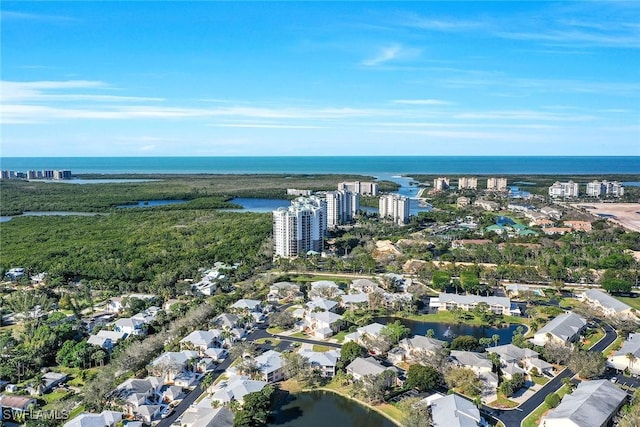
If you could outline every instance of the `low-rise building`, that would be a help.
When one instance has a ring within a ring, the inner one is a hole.
[[[290,282],[278,282],[270,286],[269,293],[267,297],[268,301],[274,302],[281,301],[287,301],[285,302],[296,301],[302,299],[303,295],[298,284]]]
[[[431,401],[431,415],[433,427],[469,427],[480,426],[482,419],[478,407],[472,402],[456,394],[452,394]]]
[[[340,350],[331,350],[324,352],[319,352],[306,349],[302,349],[298,352],[308,360],[313,369],[317,369],[322,377],[327,378],[331,378],[335,375],[337,363],[340,358]]]
[[[376,322],[362,327],[358,327],[356,331],[346,335],[343,342],[345,343],[353,341],[361,345],[365,346],[368,341],[375,340],[380,337],[380,333],[384,328],[386,326]]]
[[[477,206],[487,211],[497,211],[501,208],[500,207],[499,203],[492,201],[485,200],[481,199],[479,199],[474,202],[474,206]]]
[[[637,375],[640,374],[640,333],[631,333],[623,344],[620,350],[616,351],[613,356],[609,357],[606,362],[609,367],[622,371],[627,370],[633,374]]]
[[[565,395],[559,405],[542,418],[540,427],[604,427],[608,425],[627,399],[627,393],[607,380],[582,381],[573,393]]]
[[[492,361],[487,356],[487,354],[467,351],[452,350],[449,357],[451,362],[457,366],[467,368],[473,370],[478,375],[492,371],[493,365]]]
[[[214,387],[211,400],[224,404],[230,403],[232,401],[237,401],[242,403],[245,396],[250,393],[259,392],[268,384],[266,381],[261,381],[251,380],[244,376],[233,376],[232,378],[222,381],[215,386]]]
[[[565,313],[553,319],[535,333],[531,341],[534,345],[544,346],[547,342],[552,342],[556,344],[567,345],[577,340],[587,327],[587,323],[586,319],[579,315],[574,313]]]
[[[580,295],[581,299],[598,308],[601,309],[606,316],[618,316],[631,317],[635,316],[635,310],[630,306],[606,293],[596,289],[589,289]]]
[[[368,375],[379,375],[387,370],[391,370],[397,374],[398,372],[397,368],[393,367],[387,367],[383,365],[373,357],[365,357],[367,358],[358,357],[349,364],[346,368],[346,372],[351,375],[354,380],[358,381]],[[393,382],[391,380],[388,385],[390,386]]]
[[[222,339],[221,337],[222,331],[217,329],[211,330],[197,330],[192,332],[184,338],[180,340],[180,346],[182,350],[194,350],[198,351],[200,355],[204,354],[204,351],[213,347],[220,347]]]
[[[63,427],[115,427],[122,419],[124,415],[120,412],[104,410],[100,414],[83,412],[71,420],[65,423]]]
[[[306,305],[309,311],[327,311],[334,312],[338,307],[338,302],[320,297],[316,297],[311,299]]]
[[[280,381],[284,379],[284,366],[281,353],[273,350],[269,350],[255,358],[262,380],[270,383]]]
[[[440,293],[438,298],[431,298],[429,305],[430,309],[441,311],[448,311],[456,308],[466,311],[472,311],[478,304],[483,303],[487,304],[490,310],[496,314],[509,315],[521,315],[520,309],[516,304],[512,304],[509,298],[492,296],[486,297],[475,295],[462,295],[446,293]]]
[[[591,222],[585,221],[580,221],[575,220],[571,221],[565,221],[563,222],[565,226],[570,227],[572,230],[577,231],[583,231],[588,232],[592,231],[592,226]]]

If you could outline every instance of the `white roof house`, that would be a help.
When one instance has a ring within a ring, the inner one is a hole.
[[[368,294],[362,292],[351,294],[346,294],[341,296],[341,304],[346,307],[350,306],[366,304],[368,303]]]
[[[113,427],[122,420],[123,415],[121,412],[111,411],[107,411],[105,410],[98,414],[92,413],[82,413],[71,420],[64,424],[64,427]]]
[[[221,331],[216,329],[212,330],[197,330],[192,332],[184,338],[180,340],[180,345],[190,345],[203,351],[209,348],[214,347],[217,341],[220,337]]]
[[[319,369],[322,376],[329,378],[335,376],[336,367],[337,363],[340,358],[340,350],[332,350],[324,352],[318,352],[306,349],[302,349],[298,352],[308,360],[312,368]]]
[[[363,293],[368,293],[382,290],[379,284],[369,279],[364,278],[358,279],[353,280],[350,286],[351,289]]]
[[[505,297],[499,297],[493,296],[487,297],[475,295],[462,295],[447,293],[440,293],[438,298],[430,298],[430,308],[442,311],[446,311],[457,308],[467,311],[473,310],[479,303],[486,303],[491,311],[497,314],[510,315],[520,315],[521,313],[519,309],[516,305],[512,304],[510,299]]]
[[[239,310],[243,310],[253,312],[259,312],[263,310],[261,304],[263,303],[259,300],[245,299],[241,299],[232,304],[230,308]]]
[[[351,375],[355,380],[359,380],[368,375],[378,375],[387,370],[391,370],[397,373],[397,369],[393,367],[386,367],[372,357],[362,358],[363,357],[358,357],[351,362],[346,368],[346,372]]]
[[[212,397],[212,400],[223,403],[227,403],[233,400],[241,402],[243,401],[244,396],[250,393],[261,391],[268,383],[264,381],[258,381],[250,380],[244,376],[238,376],[221,382],[215,386]]]
[[[313,297],[317,296],[324,297],[329,297],[334,298],[345,293],[343,292],[335,282],[326,280],[312,282],[310,285],[309,297]]]
[[[345,343],[350,341],[354,341],[361,344],[365,337],[369,337],[370,339],[378,337],[383,329],[384,329],[385,325],[376,322],[365,326],[357,328],[356,332],[351,333],[346,335],[343,342]]]
[[[140,335],[144,333],[143,328],[145,324],[143,320],[131,318],[122,318],[117,320],[114,324],[114,331],[119,332],[125,333],[128,335]]]
[[[284,371],[282,355],[281,353],[273,350],[270,350],[254,358],[263,377],[262,379],[270,383],[284,379]]]
[[[290,282],[277,282],[270,286],[269,294],[267,299],[270,301],[277,301],[281,299],[294,300],[302,297],[302,293],[298,284]]]
[[[214,319],[214,324],[220,327],[229,328],[234,328],[238,326],[239,318],[237,315],[228,313],[222,313]]]
[[[606,293],[596,289],[589,289],[582,294],[581,298],[598,307],[608,316],[619,315],[632,315],[633,311],[632,307]]]
[[[328,311],[327,311],[317,313],[313,312],[306,314],[305,320],[310,330],[310,332],[314,337],[324,339],[330,337],[339,330],[342,322],[342,316]]]
[[[532,344],[543,346],[550,340],[560,344],[566,344],[571,342],[577,338],[582,332],[586,328],[587,322],[582,316],[574,313],[565,313],[555,318],[549,322],[534,334],[534,336],[531,340]]]
[[[306,305],[310,311],[313,311],[319,309],[323,311],[333,311],[339,304],[335,301],[319,297],[312,298]]]
[[[607,365],[613,368],[620,370],[628,369],[635,374],[640,374],[640,333],[631,333],[620,349],[613,354],[607,361]],[[627,357],[630,353],[634,357]]]
[[[542,420],[540,424],[541,427],[606,427],[627,398],[627,393],[616,386],[608,380],[593,380],[581,382],[573,393],[564,396],[559,406],[549,412]]]
[[[481,421],[479,410],[472,402],[456,394],[452,394],[432,401],[431,403],[432,423],[433,427],[476,427],[480,425]]]
[[[484,353],[480,353],[465,351],[452,350],[450,354],[450,360],[455,364],[459,366],[469,368],[479,374],[485,372],[491,372],[493,365],[492,361],[488,359],[487,355]]]

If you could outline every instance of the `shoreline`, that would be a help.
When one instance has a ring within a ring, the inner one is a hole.
[[[390,421],[399,427],[402,427],[401,421],[395,419],[388,414],[378,408],[367,403],[359,399],[350,396],[337,390],[325,387],[312,388],[302,387],[298,389],[284,387],[280,386],[281,389],[293,394],[316,391],[321,391],[330,392],[336,394],[349,400],[354,401],[362,406],[366,408],[374,411],[383,416]],[[300,384],[297,381],[296,379],[296,384]],[[280,383],[281,386],[284,383]]]

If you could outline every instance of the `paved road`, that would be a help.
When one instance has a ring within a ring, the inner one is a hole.
[[[493,417],[503,422],[506,427],[519,427],[524,419],[543,403],[546,396],[557,391],[563,385],[562,380],[565,378],[572,378],[575,374],[568,369],[566,369],[544,386],[530,398],[525,402],[516,408],[508,410],[496,410],[487,407],[483,407],[484,411],[494,415]],[[599,324],[605,330],[605,337],[594,346],[590,351],[594,351],[601,352],[616,340],[617,334],[611,326],[603,322]]]
[[[281,340],[294,342],[312,344],[316,344],[329,347],[337,348],[341,348],[343,346],[340,344],[322,341],[313,340],[304,338],[301,338],[275,334],[273,337]]]

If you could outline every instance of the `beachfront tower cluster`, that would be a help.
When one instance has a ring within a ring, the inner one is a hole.
[[[611,182],[606,180],[600,181],[595,180],[586,184],[586,195],[592,197],[598,197],[607,196],[618,197],[624,195],[624,186],[620,183],[616,181]]]
[[[361,195],[374,196],[378,196],[378,184],[374,182],[364,182],[357,181],[353,182],[342,182],[338,184],[338,191],[347,191]]]
[[[410,199],[406,197],[395,194],[388,194],[380,197],[379,204],[379,214],[380,218],[388,218],[400,225],[407,224],[409,220],[410,206]]]
[[[494,191],[506,191],[507,189],[507,178],[502,177],[498,178],[494,177],[491,177],[487,179],[487,190]]]
[[[468,189],[477,190],[477,178],[475,177],[460,177],[458,181],[458,189]]]
[[[327,220],[327,227],[335,227],[352,221],[354,216],[360,208],[360,194],[343,190],[326,192]]]
[[[557,181],[549,187],[548,192],[549,196],[554,197],[560,197],[564,198],[571,197],[578,197],[579,191],[578,184],[570,180],[571,181],[565,182],[561,182]]]
[[[292,201],[290,207],[273,210],[273,227],[275,250],[275,257],[295,257],[306,254],[310,251],[321,252],[323,248],[324,237],[327,226],[327,204],[325,200],[316,196],[298,198]]]

